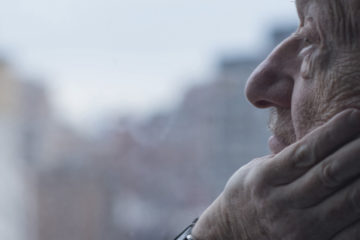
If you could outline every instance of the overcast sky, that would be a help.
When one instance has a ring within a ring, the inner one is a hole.
[[[82,125],[110,112],[141,114],[147,113],[170,106],[176,102],[184,88],[212,73],[214,64],[221,54],[244,51],[248,53],[257,52],[266,41],[266,37],[272,24],[280,23],[287,24],[296,22],[296,14],[294,2],[290,0],[257,0],[253,1],[245,0],[17,0],[3,1],[0,10],[0,51],[9,57],[20,69],[28,74],[40,77],[51,91],[51,96],[58,113],[75,124]]]

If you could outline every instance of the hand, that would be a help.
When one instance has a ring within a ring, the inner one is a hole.
[[[360,112],[356,110],[345,110],[333,118],[328,122],[307,135],[297,142],[287,147],[279,154],[256,159],[238,170],[229,180],[223,192],[218,198],[202,215],[192,231],[196,240],[277,240],[281,239],[288,240],[339,240],[360,239],[360,214],[360,137]]]

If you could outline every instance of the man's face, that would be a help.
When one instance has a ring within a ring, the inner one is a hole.
[[[349,107],[355,107],[360,108],[360,0],[297,0],[296,4],[300,21],[298,29],[278,46],[258,67],[249,78],[246,89],[246,95],[250,102],[257,107],[262,108],[270,107],[272,111],[269,125],[274,134],[269,141],[270,148],[276,154],[288,145],[298,140],[313,129],[324,123],[337,113]]]

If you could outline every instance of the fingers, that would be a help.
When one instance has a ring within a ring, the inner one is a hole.
[[[334,233],[340,232],[352,224],[360,220],[360,181],[357,180],[346,188],[339,191],[335,194],[323,202],[312,209],[319,222],[321,222],[326,225],[327,228]],[[345,232],[342,234],[349,234],[354,231],[349,228],[348,230],[344,230]],[[348,239],[359,239],[357,238],[345,238]],[[339,237],[342,235],[340,233]]]
[[[288,198],[293,200],[293,204],[298,208],[304,208],[316,205],[339,189],[344,186],[360,174],[360,138],[359,138],[347,144],[331,155],[319,164],[312,168],[307,174],[302,176],[298,179],[286,187],[287,191],[286,192]]]
[[[331,240],[350,240],[355,239],[353,240],[360,239],[360,221],[358,221],[354,223],[342,230],[334,236]]]
[[[338,114],[325,124],[313,131],[294,144],[288,147],[266,163],[263,169],[263,178],[272,185],[284,185],[292,182],[304,174],[315,165],[347,143],[355,139],[360,133],[360,111],[353,109],[348,109]]]

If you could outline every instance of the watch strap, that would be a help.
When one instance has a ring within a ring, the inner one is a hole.
[[[192,237],[191,233],[192,229],[194,226],[198,219],[197,217],[193,222],[180,233],[174,240],[196,240]]]

